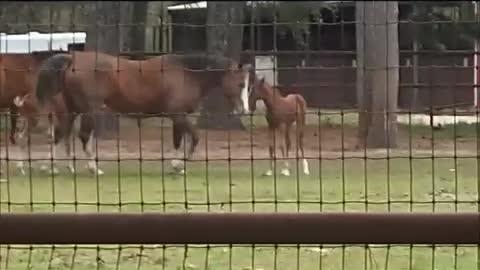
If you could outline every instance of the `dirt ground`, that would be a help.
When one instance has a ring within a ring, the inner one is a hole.
[[[454,150],[457,156],[469,156],[476,155],[477,144],[475,138],[458,138],[454,140],[448,137],[434,138],[433,142],[430,136],[415,134],[410,138],[408,131],[402,129],[399,133],[399,144],[397,149],[389,150],[384,149],[370,150],[356,149],[356,136],[357,128],[352,126],[308,125],[305,135],[305,147],[306,157],[314,159],[325,158],[360,157],[415,156],[431,157],[433,152],[437,155],[444,155],[453,156]],[[172,128],[155,125],[143,126],[141,139],[136,125],[129,123],[121,126],[119,139],[99,140],[95,143],[99,160],[136,159],[157,159],[173,157]],[[192,160],[225,160],[230,159],[234,160],[267,159],[269,141],[266,127],[256,127],[251,130],[236,131],[199,130],[200,140]],[[50,150],[45,133],[37,133],[32,135],[31,158],[47,158]],[[3,131],[1,151],[2,159],[6,159],[7,151],[9,158],[21,158],[20,148],[5,145],[5,133]],[[75,138],[74,152],[77,157],[84,157],[79,140]],[[294,130],[292,130],[292,148],[289,157],[296,158],[295,148]],[[63,147],[60,143],[60,148],[57,148],[57,158],[63,158]],[[277,156],[281,157],[280,152],[277,147]]]

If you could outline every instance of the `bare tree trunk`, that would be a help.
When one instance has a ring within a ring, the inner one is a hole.
[[[216,1],[207,3],[207,24],[223,24],[226,26],[211,26],[207,27],[207,50],[209,54],[225,55],[234,59],[240,62],[240,53],[242,49],[243,31],[243,26],[228,26],[228,23],[239,24],[243,23],[244,13],[244,8],[245,2],[240,1],[224,2]],[[244,130],[245,128],[239,116],[230,116],[231,109],[222,94],[216,89],[209,94],[203,103],[199,119],[197,124],[199,128],[218,129],[231,129]]]
[[[360,141],[367,144],[361,144],[369,148],[392,148],[397,146],[397,135],[396,114],[398,99],[399,71],[398,18],[398,2],[394,1],[389,2],[383,1],[370,2],[357,2],[357,8],[360,7],[356,15],[366,22],[366,29],[362,29],[357,35],[357,44],[363,45],[356,49],[363,50],[364,59],[360,52],[360,62],[358,68],[367,68],[362,73],[357,71],[357,75],[364,76],[364,80],[361,79],[357,84],[359,92],[358,96],[359,100],[360,118],[359,129]],[[362,30],[364,30],[365,41],[360,42]],[[366,85],[359,86],[365,81]]]
[[[132,21],[133,23],[131,37],[132,35],[132,41],[129,49],[132,51],[139,52],[143,53],[145,49],[145,34],[147,18],[148,5],[148,1],[137,1],[132,4],[134,5],[132,15]]]
[[[419,90],[417,86],[419,81],[418,80],[418,52],[418,40],[415,38],[413,42],[413,59],[412,63],[413,81],[414,86],[411,104],[411,110],[415,110],[419,109],[418,98],[419,100]]]
[[[85,50],[101,52],[113,55],[118,55],[124,47],[129,47],[131,42],[130,28],[120,27],[119,24],[130,23],[133,3],[132,2],[110,1],[100,1],[95,3],[95,9],[91,12],[92,19],[92,23],[87,32],[87,38],[85,46]],[[119,132],[118,118],[112,113],[104,112],[97,116],[97,127],[96,132],[97,136],[104,138],[112,138]]]

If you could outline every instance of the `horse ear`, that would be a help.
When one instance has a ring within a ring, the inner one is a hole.
[[[252,65],[250,64],[243,64],[245,65],[240,65],[240,68],[245,71],[249,71],[252,67]]]
[[[265,76],[263,76],[260,81],[260,85],[263,85],[265,82]]]

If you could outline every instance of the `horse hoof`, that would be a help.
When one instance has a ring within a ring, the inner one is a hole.
[[[272,170],[270,170],[266,171],[263,175],[264,176],[272,176],[273,175]]]
[[[184,168],[180,168],[183,167],[184,164],[183,161],[176,159],[175,159],[171,161],[171,165],[174,169],[178,171],[179,170]]]
[[[17,163],[17,167],[16,165],[18,171],[20,171],[20,172],[24,177],[26,174],[23,164],[19,163],[18,165]]]
[[[100,176],[104,174],[104,172],[100,169],[89,168],[89,170],[91,174]]]
[[[50,170],[49,173],[53,173],[54,175],[58,175],[59,174],[59,170],[57,168],[53,168],[53,170]]]
[[[71,166],[67,166],[67,167],[71,174],[75,174],[75,169]]]
[[[286,176],[290,176],[290,172],[289,169],[282,169],[281,172],[282,175]]]

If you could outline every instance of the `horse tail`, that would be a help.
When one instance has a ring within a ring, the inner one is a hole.
[[[65,74],[65,70],[69,67],[72,61],[72,56],[68,54],[56,54],[44,61],[41,66],[39,71],[37,84],[36,89],[36,96],[38,101],[40,105],[44,105],[48,101],[52,100],[55,95],[61,92]]]
[[[304,134],[306,126],[307,101],[302,96],[297,94],[296,96],[295,94],[296,99],[297,113],[297,144],[301,152],[302,161],[304,174],[309,175],[309,168],[307,159],[305,158],[304,147]]]

